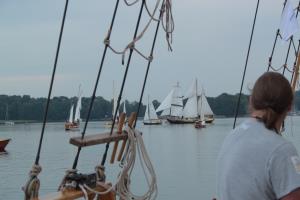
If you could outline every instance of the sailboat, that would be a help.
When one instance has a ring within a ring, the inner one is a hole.
[[[79,87],[79,89],[78,98],[76,107],[75,111],[75,115],[73,119],[73,115],[74,105],[73,103],[70,109],[70,113],[68,121],[65,124],[65,130],[79,130],[79,126],[81,121],[80,113],[81,107],[81,92]]]
[[[6,111],[4,124],[6,125],[10,125],[11,126],[15,124],[14,122],[9,120],[8,106],[7,104],[6,107]]]
[[[112,107],[112,111],[111,120],[106,122],[105,125],[106,128],[110,128],[112,126],[115,112],[116,110],[117,103],[117,99],[115,93],[114,80],[113,82],[113,92]],[[117,125],[119,117],[119,112],[117,112],[117,115],[115,125]],[[124,109],[126,109],[126,108],[125,107],[125,101],[124,103]],[[126,110],[125,110],[125,114],[126,112]]]
[[[143,122],[145,126],[146,125],[158,125],[162,123],[160,119],[158,117],[155,110],[153,103],[149,101],[149,96],[148,98],[148,102],[145,113]]]
[[[163,111],[162,112],[160,116],[162,118],[166,118],[169,122],[176,121],[182,119],[183,109],[183,97],[181,94],[179,83],[177,81],[177,83],[170,92],[160,105],[156,110],[156,113]]]
[[[174,119],[170,118],[168,118],[169,123],[179,124],[183,124],[194,123],[197,121],[205,121],[205,123],[212,123],[214,119],[214,115],[209,105],[203,89],[201,93],[199,92],[198,88],[198,83],[197,79],[195,79],[189,89],[188,89],[184,99],[187,99],[186,103],[183,109],[183,114],[181,118]]]

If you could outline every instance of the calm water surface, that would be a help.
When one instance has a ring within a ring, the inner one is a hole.
[[[164,124],[160,126],[144,126],[138,123],[138,129],[142,131],[145,144],[147,148],[155,168],[158,181],[158,200],[173,200],[192,199],[209,200],[215,195],[215,174],[216,158],[220,147],[224,138],[232,128],[233,119],[216,119],[214,124],[204,129],[196,129],[191,125],[174,125]],[[21,188],[25,183],[27,179],[27,175],[30,170],[35,158],[42,124],[22,124],[11,126],[0,126],[0,138],[12,138],[11,143],[7,147],[8,154],[4,155],[0,155],[0,200],[18,200],[23,199],[23,194]],[[41,181],[40,195],[56,191],[56,190],[66,170],[72,167],[73,162],[77,148],[68,143],[70,137],[80,134],[76,132],[67,133],[63,130],[64,123],[49,123],[46,128],[40,163],[43,169],[39,177]],[[81,155],[77,169],[83,172],[93,172],[94,166],[100,163],[104,147],[104,145],[85,148],[81,151]],[[300,152],[300,117],[289,117],[286,121],[286,126],[285,137],[289,140],[293,142]],[[143,192],[145,182],[141,175],[140,165],[137,165],[136,171],[133,182],[133,189],[138,192]],[[100,133],[108,130],[104,128],[102,121],[89,123],[87,134]],[[107,172],[107,180],[114,182],[119,170],[117,163],[113,166],[106,164]]]

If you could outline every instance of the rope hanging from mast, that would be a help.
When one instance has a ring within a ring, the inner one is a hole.
[[[43,141],[46,123],[47,121],[49,106],[51,98],[52,90],[55,76],[56,72],[57,64],[60,50],[64,27],[67,12],[68,4],[69,0],[66,0],[64,10],[61,26],[56,52],[54,64],[49,89],[46,106],[44,115],[42,128],[39,143],[38,150],[36,156],[35,162],[29,174],[29,179],[26,184],[23,188],[25,195],[25,200],[34,198],[38,197],[38,191],[40,186],[40,182],[37,176],[42,170],[41,166],[39,164],[41,150]]]
[[[235,117],[234,121],[233,128],[235,128],[236,124],[237,117],[239,112],[240,101],[242,93],[243,86],[245,78],[247,68],[248,64],[249,57],[252,43],[252,41],[254,33],[255,27],[257,16],[258,11],[259,7],[260,0],[257,1],[256,9],[253,22],[252,29],[251,33],[250,40],[247,53],[246,60],[244,68],[243,76],[240,89],[238,100],[236,108]]]
[[[133,51],[133,48],[130,48],[129,56],[127,62],[126,68],[123,77],[123,79],[121,87],[117,101],[117,103],[115,111],[113,118],[112,127],[111,125],[110,135],[112,135],[116,120],[117,114],[120,104],[122,97],[123,91],[127,77],[127,75],[131,60]],[[142,1],[138,17],[133,38],[133,41],[136,40],[141,19],[144,7],[145,0],[142,0]],[[101,165],[104,166],[106,161],[108,149],[109,149],[109,144],[111,143],[107,143],[105,149],[105,151],[102,157]]]
[[[89,107],[88,112],[85,123],[84,128],[81,134],[82,138],[83,139],[86,133],[87,126],[90,118],[94,101],[96,97],[96,93],[100,78],[102,70],[106,56],[107,50],[109,46],[110,45],[104,42],[105,46],[102,56],[98,72],[91,100]],[[118,9],[120,0],[116,0],[116,2],[114,10],[113,15],[109,29],[108,33],[106,36],[105,41],[109,41],[110,39],[112,30],[114,25],[115,19]],[[82,147],[78,147],[77,153],[74,160],[73,164],[72,169],[76,169],[77,167],[78,162],[80,154],[81,148]]]

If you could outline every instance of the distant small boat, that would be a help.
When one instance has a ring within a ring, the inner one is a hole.
[[[117,103],[117,99],[115,94],[115,90],[114,81],[113,82],[113,92],[112,107],[112,112],[111,119],[110,121],[106,121],[104,125],[107,128],[111,128],[113,124],[114,115],[116,111]],[[117,115],[115,121],[114,128],[118,127],[116,125],[118,124],[119,116],[119,112],[117,112]],[[124,109],[123,107],[124,111],[122,111],[126,113],[125,102],[124,100]]]
[[[6,111],[4,124],[9,126],[13,126],[15,123],[14,122],[9,120],[8,105],[6,105]]]
[[[72,104],[70,111],[69,119],[68,120],[65,124],[65,130],[67,131],[72,130],[74,131],[79,130],[79,126],[81,121],[80,113],[81,107],[81,98],[82,92],[79,86],[78,98],[75,113],[74,119],[73,116],[74,104]]]
[[[5,148],[11,139],[0,139],[0,153],[5,152],[6,152],[5,149]]]
[[[152,102],[149,102],[149,96],[148,98],[148,102],[145,113],[143,122],[145,126],[146,125],[158,125],[162,123],[160,119],[158,117],[155,110]]]

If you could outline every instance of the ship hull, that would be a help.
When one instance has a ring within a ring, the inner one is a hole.
[[[6,152],[5,149],[5,148],[9,142],[11,140],[9,139],[5,139],[1,140],[0,138],[0,152]]]
[[[71,131],[74,130],[72,131],[79,130],[79,123],[77,123],[73,122],[73,123],[68,122],[66,123],[65,124],[65,130],[67,131]]]
[[[160,120],[146,120],[148,121],[143,121],[143,124],[146,125],[158,125],[162,124],[162,121]]]
[[[174,124],[193,124],[200,119],[194,119],[178,118],[168,117],[167,119],[169,123]],[[205,119],[205,123],[210,124],[215,120],[212,118],[207,118],[209,119]]]

